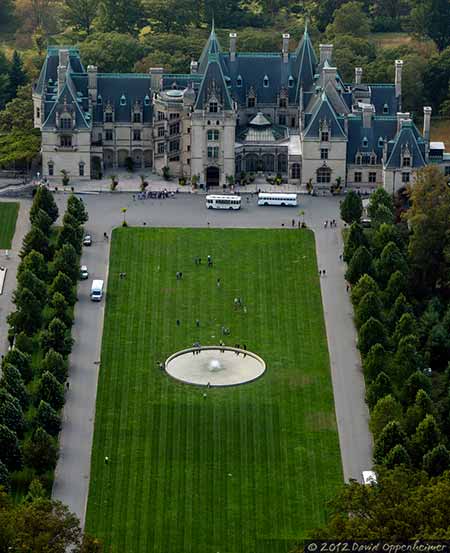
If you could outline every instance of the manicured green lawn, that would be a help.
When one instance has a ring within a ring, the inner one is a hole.
[[[342,474],[313,234],[305,230],[117,229],[113,236],[97,406],[87,522],[87,530],[105,540],[114,553],[283,553],[309,529],[324,522],[325,504],[342,481]],[[219,343],[222,324],[230,328],[227,345],[243,344],[263,357],[268,366],[265,376],[253,383],[225,389],[205,389],[176,382],[156,368],[159,361],[199,340],[203,345]],[[234,310],[233,299],[241,296],[247,307],[247,313]],[[213,255],[214,268],[206,267],[207,254]],[[196,255],[202,256],[202,266],[194,265]],[[176,271],[183,271],[183,280],[176,280]],[[119,279],[118,272],[126,272],[126,279]],[[223,286],[215,286],[219,277]]]
[[[16,222],[17,217],[19,208],[19,203],[8,203],[0,203],[0,249],[10,249],[15,230]]]

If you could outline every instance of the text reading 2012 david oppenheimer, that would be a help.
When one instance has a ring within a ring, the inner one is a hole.
[[[351,540],[347,541],[339,540],[315,540],[305,542],[304,553],[450,553],[450,540],[433,540],[427,541],[421,540],[394,542],[390,542],[382,540],[361,541]]]

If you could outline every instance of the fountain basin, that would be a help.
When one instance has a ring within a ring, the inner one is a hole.
[[[256,354],[252,352],[236,348],[216,346],[208,346],[200,348],[191,348],[177,352],[169,357],[165,363],[165,372],[177,380],[190,384],[205,386],[230,386],[242,384],[255,380],[265,373],[266,367],[264,360]]]

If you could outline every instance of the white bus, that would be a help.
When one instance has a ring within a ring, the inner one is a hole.
[[[266,206],[270,205],[287,206],[296,206],[298,205],[296,193],[289,194],[277,193],[259,193],[258,198],[258,205]]]
[[[209,209],[232,209],[236,210],[240,209],[241,205],[241,196],[225,195],[206,195],[206,207]]]

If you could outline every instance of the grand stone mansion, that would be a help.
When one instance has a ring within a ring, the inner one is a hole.
[[[150,68],[147,74],[104,74],[91,64],[85,69],[76,48],[51,47],[33,90],[34,125],[42,131],[43,177],[60,179],[63,169],[74,179],[97,178],[107,170],[129,167],[140,173],[169,171],[171,175],[188,179],[195,175],[199,182],[214,186],[251,174],[279,175],[293,183],[323,188],[339,185],[365,190],[382,185],[391,192],[413,182],[415,172],[429,162],[437,163],[450,175],[450,155],[445,153],[443,143],[430,142],[431,107],[424,107],[423,134],[419,132],[408,113],[402,112],[402,60],[395,61],[395,80],[394,84],[364,83],[362,68],[355,68],[354,83],[344,83],[333,63],[333,45],[321,44],[318,58],[313,48],[307,29],[294,52],[289,51],[290,34],[282,34],[282,51],[269,53],[238,52],[236,33],[230,33],[229,50],[222,50],[213,28],[198,61],[192,61],[189,74],[166,74],[163,68]]]

